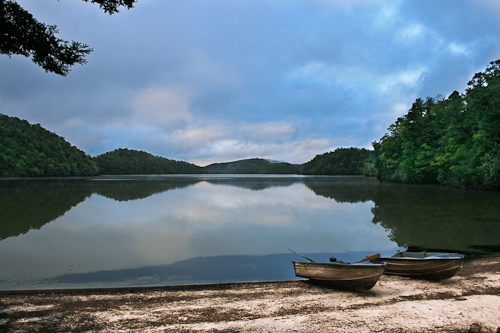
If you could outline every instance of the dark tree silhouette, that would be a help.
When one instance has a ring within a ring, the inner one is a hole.
[[[87,64],[85,57],[94,50],[88,46],[89,45],[74,41],[70,42],[60,39],[55,36],[58,32],[57,25],[50,25],[37,21],[29,12],[24,9],[14,0],[0,0],[0,53],[10,56],[14,55],[22,55],[28,57],[32,56],[32,61],[41,67],[47,72],[52,72],[60,75],[65,76],[69,73],[70,67],[76,64]],[[117,13],[120,5],[130,9],[137,0],[82,0],[88,2],[97,3],[103,11],[109,14]]]

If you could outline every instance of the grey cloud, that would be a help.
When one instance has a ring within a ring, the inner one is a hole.
[[[414,99],[463,89],[472,75],[500,56],[498,7],[487,1],[356,1],[344,2],[316,0],[201,1],[138,1],[136,8],[111,16],[106,15],[96,7],[82,1],[46,3],[30,0],[19,0],[38,18],[50,24],[58,24],[63,38],[74,39],[87,43],[94,48],[87,65],[75,67],[66,79],[45,73],[27,59],[0,57],[2,76],[0,80],[0,112],[39,123],[92,155],[122,147],[139,149],[170,158],[192,161],[211,159],[210,153],[224,160],[256,156],[260,150],[267,157],[284,156],[291,159],[311,158],[322,149],[334,149],[336,145],[367,147],[384,134],[387,127],[410,108]],[[259,136],[256,128],[262,125],[270,129],[277,124],[284,124],[293,130],[287,131],[277,127],[275,135]],[[194,129],[201,129],[188,140],[178,135]],[[139,97],[153,96],[151,101],[137,102]],[[171,102],[178,107],[174,110],[161,106]],[[168,86],[171,94],[157,94]],[[308,157],[303,147],[312,147]]]

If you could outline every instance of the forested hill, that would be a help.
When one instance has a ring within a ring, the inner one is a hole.
[[[389,132],[377,142],[372,143],[375,149],[375,158],[379,180],[412,183],[434,183],[454,185],[464,187],[491,188],[500,188],[500,60],[491,63],[486,71],[475,74],[464,94],[454,92],[447,98],[438,98],[417,99],[405,116],[398,118],[396,122],[389,127]]]
[[[43,128],[38,124],[31,125],[25,120],[0,114],[0,177],[40,177],[63,176],[88,176],[97,175],[99,171],[92,159],[83,152],[70,144],[63,138]]]
[[[308,175],[374,175],[373,164],[370,159],[371,157],[372,151],[365,149],[354,148],[338,148],[334,151],[315,156],[312,160],[306,163],[302,172],[303,174]]]
[[[143,151],[124,149],[118,149],[98,156],[93,159],[96,163],[99,169],[101,174],[105,175],[148,174],[197,174],[204,173],[203,168],[186,162],[173,160],[153,155]]]
[[[263,159],[257,158],[241,160],[235,162],[219,163],[212,164],[204,167],[205,173],[220,174],[301,174],[298,166],[288,163],[284,163],[280,162],[276,163]]]
[[[198,174],[207,173],[226,174],[230,173],[239,174],[300,174],[299,167],[288,163],[276,163],[257,158],[226,163],[213,164],[206,167],[200,167],[190,163],[172,160],[137,150],[119,149],[92,158],[57,135],[43,128],[38,124],[32,125],[25,120],[0,114],[0,177],[53,177],[109,175],[158,174]]]

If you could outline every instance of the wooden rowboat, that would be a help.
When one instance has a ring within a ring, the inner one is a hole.
[[[380,263],[384,262],[388,265],[383,273],[387,274],[397,275],[423,279],[436,280],[449,278],[456,274],[466,255],[456,253],[434,252],[410,252],[406,251],[404,252],[399,252],[390,257],[383,257],[370,261],[374,263]]]
[[[384,263],[377,264],[371,263],[342,263],[338,262],[330,263],[304,262],[293,262],[296,276],[300,277],[307,278],[312,282],[327,285],[333,288],[345,290],[364,291],[371,289],[379,280],[386,266]]]

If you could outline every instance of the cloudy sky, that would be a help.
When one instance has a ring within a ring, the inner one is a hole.
[[[88,57],[88,65],[75,65],[66,78],[46,72],[25,57],[0,55],[0,113],[38,123],[93,156],[119,148],[137,149],[168,158],[202,165],[255,157],[298,163],[308,162],[316,155],[342,147],[370,148],[372,142],[381,138],[390,124],[406,113],[416,99],[440,94],[446,97],[455,90],[463,92],[473,74],[486,68],[489,62],[500,58],[500,2],[496,0],[350,0],[139,0],[133,9],[109,16],[96,5],[77,0],[17,0],[40,21],[58,26],[60,39],[80,41],[95,49]]]

